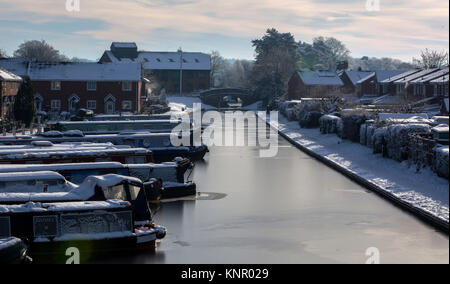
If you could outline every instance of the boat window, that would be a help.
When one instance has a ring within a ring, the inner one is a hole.
[[[146,163],[146,157],[142,156],[129,156],[131,157],[126,157],[126,163],[129,164],[142,164]]]
[[[104,194],[106,199],[121,200],[126,201],[128,200],[124,186],[125,185],[117,185],[117,186],[106,188],[108,189],[104,189]]]
[[[132,185],[129,185],[129,187],[131,198],[133,201],[137,199],[138,196],[141,189],[140,187]]]
[[[94,161],[99,162],[110,162],[113,160],[110,158],[98,158]]]

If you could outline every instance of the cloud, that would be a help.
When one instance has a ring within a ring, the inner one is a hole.
[[[220,43],[220,37],[227,38],[251,39],[261,36],[268,27],[275,27],[281,31],[294,33],[297,40],[308,41],[317,36],[333,36],[345,42],[355,55],[387,56],[391,54],[407,60],[424,48],[448,49],[449,36],[448,31],[449,5],[447,1],[437,0],[394,1],[381,0],[381,10],[377,12],[366,11],[366,0],[216,0],[92,0],[81,0],[81,11],[77,13],[70,13],[65,10],[65,0],[14,0],[0,0],[0,18],[4,20],[24,21],[30,24],[41,25],[48,22],[77,23],[84,21],[94,21],[102,24],[87,28],[83,24],[79,29],[71,28],[66,32],[77,38],[81,37],[99,42],[108,42],[113,40],[134,41],[144,44],[146,49],[161,45],[161,41],[173,36],[183,40],[188,45],[196,45],[190,38],[200,35],[216,35]],[[249,44],[241,50],[252,50]],[[160,32],[164,30],[169,32],[165,37]],[[212,49],[205,45],[204,50]],[[225,43],[226,49],[231,47]]]

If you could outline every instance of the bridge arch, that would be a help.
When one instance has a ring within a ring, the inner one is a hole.
[[[222,107],[225,99],[228,98],[240,99],[242,103],[242,106],[247,106],[256,102],[258,100],[253,95],[251,91],[247,89],[237,88],[222,88],[218,89],[212,89],[206,90],[200,93],[200,96],[202,103],[217,107]]]

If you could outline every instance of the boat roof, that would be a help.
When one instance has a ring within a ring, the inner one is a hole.
[[[128,208],[131,206],[129,202],[125,201],[113,200],[108,200],[106,201],[98,201],[76,202],[50,203],[38,203],[30,202],[26,204],[20,205],[0,205],[0,213],[20,213],[43,212],[54,212],[77,211],[83,211],[102,210]]]
[[[0,182],[22,181],[37,180],[57,180],[55,179],[66,180],[63,176],[58,173],[50,171],[46,171],[36,172],[28,171],[30,172],[24,172],[4,173],[0,172]]]
[[[94,156],[123,155],[138,155],[140,154],[145,155],[151,153],[151,151],[147,149],[143,148],[108,148],[104,147],[82,148],[57,148],[59,147],[52,148],[48,147],[42,148],[38,147],[34,147],[31,145],[18,145],[16,149],[14,144],[13,146],[7,146],[11,148],[9,149],[3,146],[0,146],[0,159],[15,159],[44,158],[48,158],[58,156],[64,157],[81,156]]]
[[[83,121],[79,122],[71,121],[64,121],[58,122],[58,124],[63,125],[78,125],[83,124],[81,125],[90,124],[95,124],[93,125],[102,124],[127,124],[131,123],[148,124],[154,124],[175,123],[180,123],[180,120],[176,119],[177,120],[166,119],[164,120],[135,120],[115,121],[108,120],[104,121]]]
[[[19,165],[0,165],[0,178],[2,173],[13,172],[28,172],[55,171],[78,170],[108,169],[124,168],[128,167],[118,162],[97,162],[95,163],[82,163],[60,164],[36,165],[29,164]]]

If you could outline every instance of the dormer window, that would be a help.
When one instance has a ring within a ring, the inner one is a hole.
[[[87,90],[90,91],[96,91],[97,89],[97,82],[93,81],[88,81],[87,84]]]
[[[194,60],[196,61],[194,62],[199,63],[199,60],[197,59]]]
[[[169,62],[176,62],[171,58],[170,57]]]
[[[51,84],[51,90],[56,91],[57,91],[61,90],[61,82],[59,81],[52,81]]]
[[[130,81],[123,81],[122,84],[122,90],[125,91],[132,91],[132,82]]]
[[[159,62],[161,62],[161,59],[159,58],[155,59]]]

